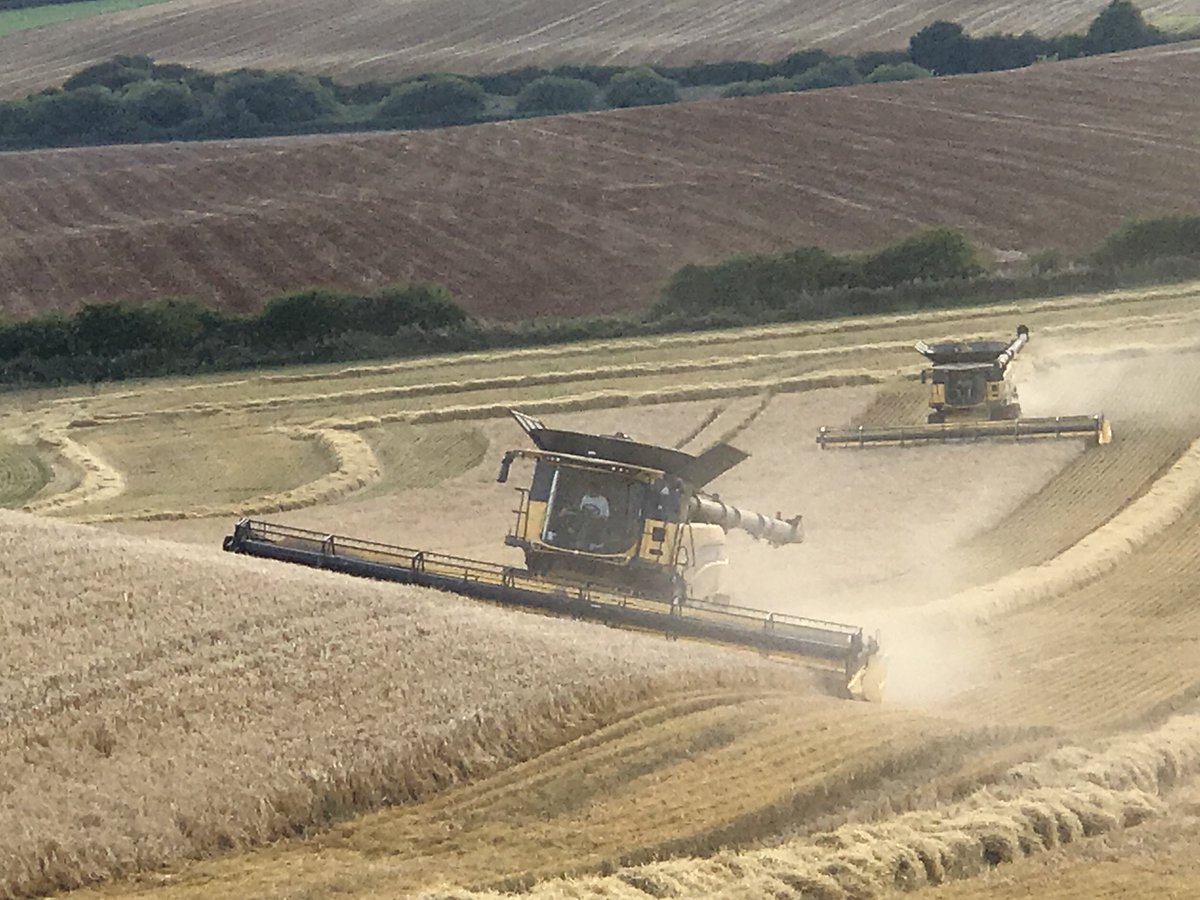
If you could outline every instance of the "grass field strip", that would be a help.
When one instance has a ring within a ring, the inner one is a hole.
[[[386,374],[419,368],[476,362],[489,363],[518,359],[563,357],[635,349],[653,350],[675,345],[708,346],[769,338],[819,336],[823,334],[843,334],[913,323],[922,336],[930,323],[971,317],[1030,316],[1045,312],[1066,311],[1083,308],[1090,310],[1144,300],[1168,300],[1194,297],[1200,290],[1200,282],[1180,286],[1134,291],[1116,291],[1025,303],[1005,303],[993,305],[798,323],[788,323],[695,333],[677,333],[645,338],[635,338],[436,356],[379,365],[361,365],[330,371],[273,374],[262,376],[262,380],[283,382],[318,381]],[[1065,329],[1094,329],[1107,326],[1102,321],[1058,327]],[[1200,314],[1186,313],[1178,316],[1192,318]]]
[[[1051,753],[1039,761],[1014,767],[1000,783],[979,789],[963,801],[941,809],[912,811],[877,823],[850,825],[762,850],[720,853],[708,859],[673,860],[622,869],[613,875],[548,881],[538,885],[528,894],[534,898],[631,898],[683,896],[734,897],[796,895],[820,897],[824,900],[859,900],[975,876],[998,865],[1144,822],[1168,810],[1170,791],[1195,781],[1200,772],[1200,715],[1188,714],[1175,717],[1150,733],[1125,735],[1095,750],[1069,746]],[[422,896],[430,898],[501,897],[495,892],[433,891]]]
[[[10,443],[0,436],[0,505],[12,507],[22,505],[38,493],[48,482],[51,470],[35,447],[18,441]]]
[[[248,399],[224,404],[197,404],[189,406],[128,412],[104,413],[72,419],[68,427],[84,428],[111,423],[190,415],[211,415],[225,412],[271,410],[283,407],[333,403],[341,404],[467,393],[490,390],[566,384],[653,375],[668,375],[723,371],[761,363],[775,362],[786,363],[805,359],[847,355],[859,352],[881,352],[907,349],[907,343],[895,343],[842,348],[793,350],[666,363],[646,363],[473,379],[461,381],[407,385]]]
[[[162,4],[170,0],[80,0],[80,2],[33,7],[0,11],[0,36],[52,25],[63,22],[152,5]]]
[[[65,463],[80,470],[82,475],[78,484],[70,490],[41,498],[35,498],[22,507],[24,511],[41,514],[55,514],[69,511],[85,504],[103,502],[119,496],[125,489],[126,484],[123,474],[90,449],[68,436],[64,430],[52,428],[35,432],[38,440],[52,448],[53,452]]]
[[[291,397],[250,398],[225,405],[204,403],[166,409],[105,413],[72,417],[67,427],[80,428],[100,427],[111,423],[190,415],[215,415],[229,411],[260,412],[298,405],[336,404],[346,406],[366,402],[541,385],[555,385],[653,374],[680,375],[734,370],[750,365],[791,362],[861,353],[880,353],[906,349],[908,343],[891,341],[847,347],[811,348],[747,354],[702,360],[691,359],[660,365],[642,363],[435,383],[304,394]],[[306,427],[322,432],[352,432],[385,424],[466,421],[506,416],[509,408],[517,405],[533,413],[624,407],[695,400],[721,400],[852,385],[877,384],[896,379],[895,369],[868,370],[820,371],[780,378],[739,379],[717,384],[686,385],[638,391],[605,390],[537,400],[521,400],[519,396],[500,402],[458,405],[422,410],[402,410],[377,416],[366,415],[353,419],[324,419]],[[247,511],[256,513],[298,508],[342,496],[379,479],[378,461],[366,457],[366,444],[352,450],[345,440],[326,436],[323,441],[338,463],[333,473],[281,495],[254,498]],[[112,466],[94,459],[89,463],[97,474],[58,499],[39,499],[32,511],[58,511],[119,494],[124,485],[111,477]],[[232,510],[224,506],[163,510],[146,509],[118,515],[128,519],[176,518],[231,514]],[[1085,323],[1090,330],[1108,329],[1129,321],[1159,325],[1171,318],[1134,316],[1114,321]],[[1169,345],[1140,344],[1130,349],[1134,354],[1193,349],[1194,344],[1179,342]],[[80,460],[89,455],[79,443],[71,442],[71,450]],[[112,521],[106,514],[98,513],[94,521]],[[330,442],[339,442],[337,451]]]
[[[858,353],[875,355],[911,349],[911,341],[889,341],[823,348],[809,348],[653,363],[640,363],[559,370],[542,373],[491,376],[482,378],[290,395],[259,397],[222,403],[204,402],[181,406],[77,415],[69,424],[76,428],[94,427],[110,423],[192,415],[213,415],[236,411],[254,412],[296,406],[412,399],[440,395],[451,395],[508,388],[514,389],[639,377],[725,371],[767,363],[787,364],[816,359],[844,357]],[[1048,326],[1042,331],[1050,333],[1085,333],[1127,327],[1134,324],[1168,325],[1180,321],[1179,317],[1130,316],[1119,319],[1070,325]],[[1142,343],[1131,347],[1129,353],[1184,352],[1196,349],[1196,342],[1183,341],[1161,345]],[[932,341],[953,340],[962,335],[941,335]],[[88,399],[76,397],[71,402],[78,409]],[[1097,358],[1121,355],[1125,351],[1112,351]],[[1198,313],[1188,314],[1187,319],[1200,319]],[[237,381],[229,384],[240,387],[249,382]],[[1088,354],[1071,354],[1071,360]],[[112,401],[115,395],[97,399]]]
[[[532,414],[739,397],[877,383],[883,379],[864,372],[842,372],[778,380],[733,382],[721,385],[638,392],[598,392],[550,400],[522,402],[516,400],[476,406],[462,406],[342,420],[324,420],[300,431],[320,436],[336,461],[336,469],[324,477],[279,495],[262,496],[233,507],[197,507],[184,510],[147,510],[82,517],[80,521],[93,522],[195,518],[212,516],[254,514],[295,509],[335,499],[366,486],[380,478],[379,463],[367,442],[352,433],[394,423],[424,424],[438,422],[454,422],[506,417],[510,408],[515,405]],[[119,473],[80,443],[69,440],[72,455],[84,469],[114,472],[120,481],[88,479],[57,502],[51,497],[29,511],[53,513],[110,500],[124,491],[124,482]]]
[[[213,415],[226,412],[273,410],[285,406],[399,400],[445,394],[450,395],[507,388],[519,388],[636,377],[644,375],[667,375],[725,371],[763,363],[777,362],[783,364],[816,358],[849,356],[857,353],[876,354],[910,349],[912,344],[904,340],[827,348],[810,348],[663,363],[643,363],[562,370],[536,374],[507,375],[464,380],[246,399],[227,403],[201,403],[184,406],[124,412],[102,413],[71,419],[69,427],[84,428],[112,423],[189,415]],[[1156,317],[1130,317],[1125,319],[1069,327],[1072,332],[1107,330],[1127,326],[1135,321],[1157,324],[1175,321]],[[1196,349],[1196,342],[1177,342],[1168,345],[1140,344],[1130,349],[1132,353],[1184,352]],[[1048,326],[1046,331],[1063,331],[1067,326]],[[931,340],[954,340],[956,335],[944,335]],[[1099,357],[1116,356],[1126,353],[1121,349]]]
[[[370,377],[451,366],[500,363],[518,360],[600,355],[615,351],[654,350],[677,345],[701,347],[752,342],[756,340],[852,333],[913,322],[913,337],[929,340],[927,323],[942,321],[1001,316],[1033,316],[1041,312],[1066,311],[1082,308],[1093,310],[1134,302],[1191,298],[1200,292],[1200,282],[1186,286],[1134,292],[1115,292],[1043,301],[1026,305],[1007,304],[885,316],[873,316],[808,323],[795,323],[695,333],[670,334],[646,338],[624,338],[616,340],[422,357],[375,365],[360,365],[337,369],[324,367],[311,371],[274,373],[187,384],[150,382],[143,388],[99,393],[92,397],[73,394],[48,401],[50,406],[140,399],[146,396],[241,388],[259,384],[319,382]],[[1199,311],[1161,315],[1132,314],[1128,316],[1044,326],[1037,333],[1083,333],[1142,323],[1180,323],[1200,319]],[[816,349],[810,352],[835,352],[872,351],[911,347],[910,340]],[[962,331],[947,335],[943,339],[961,339]],[[179,411],[189,411],[198,407],[182,406]]]
[[[255,515],[287,511],[333,501],[373,483],[381,478],[381,468],[371,445],[359,435],[344,430],[295,428],[286,431],[294,439],[317,441],[333,461],[334,469],[319,478],[279,494],[267,494],[224,506],[197,506],[184,509],[146,509],[107,514],[101,513],[77,517],[77,522],[100,523],[122,521],[150,521],[227,516]],[[92,500],[97,503],[111,498],[106,496]]]
[[[1189,508],[1200,501],[1200,442],[1198,438],[1146,492],[1107,522],[1056,557],[1041,564],[1012,572],[992,582],[925,605],[921,612],[945,622],[972,622],[981,624],[1024,606],[1042,602],[1085,585],[1104,575],[1180,519]]]
[[[325,426],[355,430],[396,422],[419,424],[435,422],[466,421],[507,417],[511,408],[515,407],[532,414],[589,410],[754,396],[765,392],[788,393],[843,387],[877,384],[890,379],[867,370],[842,370],[816,373],[784,378],[738,380],[714,385],[685,386],[641,391],[606,390],[542,400],[522,400],[518,398],[488,404],[452,406],[434,409],[401,412],[357,419],[337,420],[321,424]]]
[[[354,432],[397,423],[420,424],[473,421],[506,417],[510,408],[519,407],[531,414],[539,414],[707,400],[724,400],[757,396],[764,398],[760,408],[722,437],[730,439],[747,426],[765,409],[770,396],[776,393],[792,393],[838,387],[893,383],[898,377],[893,370],[833,370],[781,378],[735,380],[723,383],[636,391],[606,390],[541,400],[522,400],[518,397],[501,402],[473,405],[467,404],[346,419],[322,419],[309,427],[321,433]],[[256,498],[244,512],[258,513],[297,508],[341,496],[380,478],[378,462],[362,452],[370,449],[361,440],[362,450],[352,450],[343,444],[341,451],[330,451],[339,464],[332,474],[280,496]],[[194,510],[143,511],[119,514],[119,518],[138,519],[200,517],[236,513],[229,508],[198,508]],[[324,398],[345,405],[368,396],[375,399],[380,391],[405,391],[409,388],[384,389],[361,392],[339,392]],[[266,398],[260,401],[246,401],[256,407],[276,408],[283,402],[278,398]],[[103,426],[99,419],[73,419],[70,424],[76,428]],[[745,358],[716,360],[721,367],[731,368],[743,364]],[[90,501],[78,490],[73,493],[71,507]],[[815,352],[806,350],[781,353],[790,358]],[[140,419],[156,413],[133,413],[129,418]],[[216,411],[208,407],[195,411],[199,414],[212,414]],[[693,372],[695,366],[690,362],[680,369]],[[564,379],[572,373],[549,373]],[[113,521],[102,514],[96,521]],[[610,367],[624,372],[630,367]],[[650,367],[638,367],[638,371],[650,371]],[[180,409],[168,414],[180,415]]]

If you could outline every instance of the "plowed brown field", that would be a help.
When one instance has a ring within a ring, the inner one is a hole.
[[[118,147],[0,154],[0,296],[6,313],[20,315],[92,301],[190,294],[242,310],[260,303],[272,292],[320,283],[356,288],[418,277],[447,283],[472,312],[494,318],[590,313],[644,307],[675,268],[744,251],[768,251],[810,242],[843,250],[880,246],[930,224],[958,227],[992,250],[1089,249],[1128,216],[1200,209],[1200,147],[1186,136],[1200,132],[1200,47],[1179,45],[1122,57],[1098,58],[991,75],[535,120],[420,133],[352,135],[162,146]]]
[[[1182,399],[1200,390],[1200,285],[998,307],[340,368],[281,371],[9,396],[0,404],[0,437],[54,471],[27,505],[48,515],[109,523],[105,532],[5,513],[0,630],[0,824],[0,873],[0,895],[133,875],[93,889],[98,895],[458,897],[529,887],[535,896],[885,898],[893,888],[961,884],[999,900],[1056,880],[1053,897],[1079,900],[1099,881],[1085,862],[1103,858],[1117,885],[1143,879],[1142,896],[1185,896],[1196,880],[1183,863],[1150,868],[1194,830],[1200,763],[1200,413]],[[746,507],[806,514],[806,543],[776,551],[730,535],[731,589],[739,601],[881,628],[891,675],[884,706],[834,701],[805,669],[740,654],[498,610],[449,597],[224,556],[217,547],[238,506],[297,507],[269,517],[328,530],[514,562],[500,543],[512,506],[494,482],[495,456],[522,437],[504,415],[508,405],[537,410],[558,427],[632,431],[638,438],[696,449],[725,436],[753,454],[715,486]],[[818,425],[920,417],[915,339],[1008,333],[1019,317],[1034,333],[1014,372],[1029,414],[1100,412],[1111,415],[1117,440],[1101,449],[1066,441],[822,452],[812,439]],[[240,849],[293,834],[302,837],[246,854]]]
[[[914,32],[938,18],[959,21],[972,31],[1054,32],[1085,29],[1102,4],[1091,0],[1060,0],[1046,4],[1025,0],[986,10],[966,0],[917,0],[883,5],[876,0],[814,0],[799,6],[786,0],[724,3],[713,0],[507,0],[481,7],[466,0],[346,0],[334,10],[314,0],[177,0],[164,7],[118,13],[14,35],[0,42],[0,82],[11,91],[40,88],[58,82],[83,65],[121,53],[141,52],[165,59],[219,69],[247,66],[291,68],[355,79],[390,78],[427,71],[479,72],[534,64],[684,62],[724,59],[776,59],[802,47],[820,46],[839,51],[903,47]],[[1196,0],[1149,0],[1139,5],[1152,21],[1189,25],[1200,13]]]

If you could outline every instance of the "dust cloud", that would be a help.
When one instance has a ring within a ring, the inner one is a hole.
[[[1187,352],[1167,352],[1142,345],[1109,345],[1096,348],[1092,356],[1076,354],[1056,358],[1056,351],[1067,349],[1059,338],[1048,346],[1031,343],[1028,355],[1019,358],[1012,376],[1018,386],[1023,416],[1105,414],[1113,423],[1115,435],[1120,435],[1122,421],[1145,420],[1167,425],[1195,417],[1193,404],[1180,395],[1194,396],[1194,389],[1200,386],[1200,355],[1194,348]]]

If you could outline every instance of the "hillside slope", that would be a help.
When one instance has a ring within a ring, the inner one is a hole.
[[[500,768],[686,691],[715,693],[783,685],[820,703],[801,673],[750,657],[532,615],[519,615],[430,591],[377,584],[232,557],[215,548],[184,548],[157,541],[135,540],[4,511],[0,513],[0,640],[5,648],[0,674],[0,896],[39,894],[189,855],[280,837],[377,805],[415,798]]]
[[[480,538],[495,546],[509,508],[487,462],[434,486],[415,487],[394,478],[396,444],[408,444],[415,462],[417,431],[448,451],[456,429],[472,423],[493,461],[515,432],[498,403],[482,416],[469,383],[447,384],[450,373],[526,372],[548,358],[565,374],[548,397],[538,383],[507,385],[510,406],[549,401],[555,427],[630,430],[641,438],[700,447],[727,433],[751,458],[714,484],[727,499],[806,514],[806,543],[780,551],[730,536],[729,588],[738,600],[879,626],[890,672],[885,705],[837,703],[803,688],[772,691],[728,680],[763,670],[715,673],[702,658],[697,689],[613,707],[609,722],[534,759],[306,838],[154,872],[86,895],[192,898],[263,896],[486,896],[528,885],[541,897],[786,896],[883,900],[894,889],[976,878],[951,896],[1024,897],[1052,882],[1063,900],[1097,896],[1103,882],[1082,863],[1093,859],[1132,896],[1194,896],[1193,860],[1174,829],[1194,829],[1200,765],[1200,610],[1193,601],[1200,570],[1200,410],[1177,401],[1200,387],[1196,288],[1020,304],[1036,338],[1017,364],[1023,403],[1031,414],[1104,407],[1116,426],[1113,444],[1084,450],[1070,442],[819,451],[810,427],[833,416],[882,415],[914,381],[787,391],[800,366],[896,365],[915,335],[994,333],[1019,313],[1013,306],[707,334],[545,348],[340,369],[298,369],[234,379],[167,380],[77,392],[13,410],[12,421],[77,422],[64,430],[120,467],[155,446],[159,473],[128,469],[131,492],[168,473],[207,502],[208,480],[189,474],[178,441],[210,446],[251,468],[232,431],[217,441],[201,420],[219,416],[245,433],[353,407],[385,470],[366,494],[296,511],[312,525],[476,554]],[[184,628],[164,663],[186,672],[162,686],[186,712],[225,689],[215,712],[240,711],[242,681],[270,688],[252,709],[251,726],[280,732],[282,752],[238,746],[244,769],[300,759],[289,701],[326,706],[329,722],[356,721],[378,701],[380,687],[350,690],[380,647],[398,651],[382,682],[408,690],[403,723],[428,721],[441,702],[456,714],[483,689],[465,668],[527,698],[531,667],[604,691],[639,684],[643,663],[660,659],[668,678],[682,673],[675,653],[705,650],[593,629],[595,646],[578,626],[472,607],[436,595],[246,561],[215,561],[219,529],[199,548],[138,547],[118,537],[0,516],[0,523],[51,532],[37,549],[58,572],[75,573],[60,538],[75,535],[97,570],[82,593],[78,577],[48,589],[40,618],[15,613],[15,672],[40,674],[39,637],[53,627],[73,646],[83,622],[112,633],[117,658],[140,637],[124,633],[128,604],[145,610],[154,647],[177,600]],[[81,737],[88,771],[109,771],[96,757],[106,732],[73,730],[81,723],[116,721],[113,770],[136,771],[133,750],[197,743],[169,721],[140,743],[126,737],[132,725],[163,708],[155,691],[140,688],[123,720],[116,684],[160,671],[98,664],[92,692],[71,679],[88,655],[74,652],[56,689],[80,702],[65,713],[20,702],[37,693],[12,678],[16,710],[30,710],[55,749]],[[591,366],[650,355],[694,399],[670,404],[660,374],[623,370],[658,398],[588,408],[570,403],[573,392],[621,382]],[[386,417],[424,409],[428,395],[405,396],[406,385],[458,393],[463,405],[437,408],[436,422],[386,436]],[[212,647],[196,594],[216,594],[234,576],[238,593],[262,592],[257,604],[206,603],[231,621],[226,642]],[[759,393],[695,400],[698,383],[718,386],[732,359],[763,366]],[[338,762],[362,766],[402,713],[390,708]],[[58,759],[18,741],[7,760],[21,784],[22,765]],[[18,572],[39,570],[23,541],[5,552]],[[486,615],[490,644],[480,649],[465,625]],[[578,635],[576,671],[552,645]],[[372,623],[360,649],[344,639],[365,616]],[[478,744],[479,758],[509,743],[503,731]],[[123,584],[145,581],[160,590],[119,597]],[[457,664],[420,670],[439,648]],[[676,368],[688,354],[708,360],[711,370]],[[620,668],[631,654],[627,681],[603,671],[603,659]],[[143,533],[176,533],[162,521],[145,521]],[[137,429],[139,453],[113,439]],[[344,680],[329,674],[342,658],[352,663]],[[143,572],[146,563],[170,563],[170,574]],[[99,800],[113,806],[111,778]],[[527,662],[543,640],[546,659]]]
[[[645,305],[672,271],[684,263],[811,242],[845,250],[876,246],[932,223],[959,227],[994,248],[1085,250],[1127,216],[1200,208],[1200,109],[1194,101],[1200,77],[1200,45],[1183,46],[989,75],[545,119],[439,131],[102,148],[0,154],[0,309],[15,315],[103,300],[187,294],[246,309],[273,291],[318,283],[360,287],[413,278],[445,282],[477,313],[497,318],[602,312]]]
[[[0,38],[0,92],[13,96],[56,83],[83,65],[120,53],[143,52],[163,59],[222,69],[244,66],[289,67],[354,79],[391,78],[435,69],[475,73],[532,64],[686,62],[732,58],[775,59],[801,47],[820,46],[841,52],[903,47],[912,34],[936,18],[959,20],[971,31],[1082,31],[1104,4],[1098,0],[1061,0],[1045,3],[1021,0],[996,7],[962,0],[907,0],[901,2],[813,0],[802,4],[781,0],[726,3],[715,0],[512,0],[482,6],[469,0],[342,0],[333,19],[328,5],[315,0],[176,0],[172,2]],[[1149,0],[1138,4],[1152,21],[1185,22],[1200,14],[1198,0]]]

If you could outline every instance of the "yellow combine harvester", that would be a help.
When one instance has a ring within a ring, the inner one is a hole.
[[[1112,438],[1111,426],[1104,415],[1022,418],[1016,390],[1008,377],[1010,364],[1028,342],[1030,335],[1027,326],[1019,325],[1015,339],[1010,342],[989,340],[940,342],[931,345],[921,341],[914,346],[933,365],[921,371],[921,382],[930,385],[930,411],[925,425],[874,426],[866,425],[845,429],[820,428],[816,440],[820,446],[864,446],[872,444],[911,444],[1001,438],[1016,439],[1073,436],[1083,436],[1099,444],[1109,444]]]
[[[513,412],[535,448],[510,450],[503,456],[498,481],[507,481],[514,463],[531,463],[530,486],[520,488],[515,523],[505,543],[524,552],[526,566],[521,568],[388,545],[243,518],[224,542],[225,550],[385,580],[423,585],[496,602],[628,628],[755,649],[763,653],[811,662],[832,673],[841,690],[851,699],[879,699],[883,677],[878,642],[858,627],[731,605],[721,590],[726,530],[737,528],[777,546],[799,543],[803,538],[800,517],[785,519],[741,510],[700,489],[747,457],[742,451],[720,442],[696,457],[683,451],[636,442],[623,435],[601,435],[550,429],[537,419]]]

